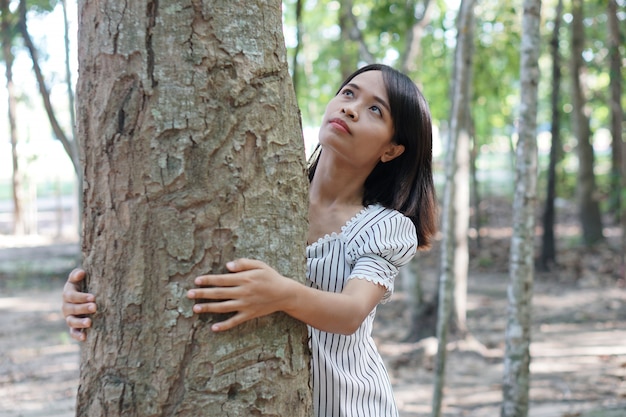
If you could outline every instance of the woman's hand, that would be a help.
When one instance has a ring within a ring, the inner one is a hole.
[[[187,292],[188,299],[204,300],[196,304],[193,308],[194,313],[230,313],[235,312],[237,313],[225,321],[214,324],[210,328],[214,331],[222,331],[230,329],[249,320],[285,310],[292,299],[290,292],[296,282],[282,276],[276,271],[261,261],[248,259],[239,259],[226,264],[227,269],[232,273],[219,275],[206,275],[197,277],[194,282],[198,287]]]
[[[96,312],[95,296],[91,294],[78,291],[79,287],[86,275],[85,271],[81,269],[75,269],[69,274],[67,282],[64,284],[62,311],[67,324],[70,328],[70,335],[74,340],[82,341],[86,340],[85,329],[90,328],[92,323],[91,319],[85,316]]]

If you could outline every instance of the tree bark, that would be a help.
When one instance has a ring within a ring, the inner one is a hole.
[[[510,266],[510,281],[508,289],[508,303],[503,382],[503,400],[501,410],[501,417],[527,417],[528,408],[530,377],[529,373],[530,353],[532,298],[532,290],[534,278],[534,241],[537,174],[537,112],[539,73],[538,61],[541,42],[540,31],[541,0],[524,0],[522,27],[520,77],[521,94],[519,120],[519,136],[516,151],[516,174],[513,210],[513,233],[511,241]]]
[[[306,326],[281,313],[248,322],[226,333],[211,333],[210,324],[224,317],[192,314],[192,302],[185,297],[196,275],[225,272],[224,263],[240,256],[263,260],[285,275],[303,281],[307,198],[303,143],[293,89],[287,67],[279,0],[248,2],[190,0],[172,3],[147,0],[128,2],[107,1],[79,2],[79,69],[77,119],[85,181],[83,253],[89,291],[95,293],[99,307],[83,349],[76,415],[93,417],[210,416],[307,416],[311,414]]]
[[[585,38],[583,20],[583,0],[572,0],[572,21],[571,25],[572,41],[572,64],[571,68],[572,80],[572,102],[573,108],[572,112],[573,132],[577,140],[577,146],[579,163],[578,176],[578,195],[579,217],[583,233],[582,237],[585,245],[592,245],[603,240],[603,226],[596,192],[597,188],[594,171],[594,151],[591,142],[591,135],[589,118],[587,112],[585,95],[583,91],[584,81],[584,65],[582,56]]]

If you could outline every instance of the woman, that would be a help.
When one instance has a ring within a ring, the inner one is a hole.
[[[436,204],[432,175],[432,138],[431,121],[427,103],[416,86],[408,77],[385,65],[369,65],[358,70],[348,77],[326,108],[319,134],[319,144],[309,169],[309,222],[307,256],[307,286],[282,276],[269,266],[257,260],[240,259],[227,263],[229,274],[200,276],[195,279],[195,287],[186,296],[197,301],[193,308],[194,313],[236,313],[226,320],[212,325],[213,332],[226,331],[248,320],[281,311],[308,324],[312,359],[311,365],[314,408],[317,416],[398,416],[386,369],[370,335],[377,304],[388,299],[393,290],[393,281],[400,267],[410,261],[416,250],[428,248],[435,229]],[[74,270],[65,285],[63,310],[73,338],[84,340],[84,329],[91,327],[91,320],[80,316],[96,312],[94,295],[79,292],[77,286],[84,277],[84,271]]]

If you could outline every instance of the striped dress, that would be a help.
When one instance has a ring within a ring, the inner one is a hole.
[[[341,292],[349,279],[365,279],[388,288],[382,301],[389,299],[393,290],[393,282],[399,267],[409,262],[415,253],[417,245],[416,231],[412,222],[399,212],[375,204],[365,208],[343,226],[341,232],[325,236],[307,247],[307,274],[309,286],[326,291]],[[310,346],[312,352],[311,375],[315,413],[316,417],[394,417],[398,415],[388,375],[371,335],[376,309],[375,307],[353,335],[344,335],[329,333],[309,327]]]

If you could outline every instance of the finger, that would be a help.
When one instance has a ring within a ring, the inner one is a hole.
[[[235,275],[229,274],[227,275],[207,275],[199,276],[194,279],[194,284],[198,286],[209,286],[226,287],[230,287],[235,286],[239,284],[239,277]]]
[[[90,303],[95,301],[95,296],[90,293],[86,293],[78,291],[73,284],[67,283],[64,287],[62,298],[64,303],[70,303],[77,304]]]
[[[81,329],[70,328],[69,332],[71,337],[76,340],[81,342],[86,340],[86,336],[85,332]]]
[[[228,330],[233,328],[251,319],[252,318],[246,318],[245,314],[240,313],[235,315],[224,321],[216,323],[211,326],[211,330],[214,332],[220,332]]]
[[[200,288],[192,289],[187,292],[187,297],[191,299],[228,300],[236,298],[236,291],[233,290],[234,287],[212,287],[210,288]]]
[[[215,302],[202,303],[198,303],[193,306],[193,312],[198,314],[205,313],[229,313],[236,312],[242,307],[234,300],[227,301]]]
[[[254,269],[262,269],[267,265],[263,262],[258,260],[244,258],[240,258],[233,261],[228,262],[226,265],[227,269],[231,272],[239,272]]]
[[[95,303],[83,303],[79,304],[69,303],[63,303],[62,310],[65,317],[72,316],[76,316],[92,314],[97,311],[97,307]]]
[[[70,315],[66,317],[66,322],[70,329],[73,330],[90,328],[92,324],[92,320],[89,318],[82,318]]]
[[[79,268],[75,268],[77,269],[72,270],[69,275],[68,277],[68,281],[74,283],[79,283],[84,280],[84,279],[86,275],[85,271]]]

